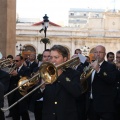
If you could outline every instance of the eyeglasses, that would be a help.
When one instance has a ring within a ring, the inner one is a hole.
[[[15,60],[15,62],[19,62],[21,60]]]
[[[104,54],[106,52],[95,52],[93,53],[98,54],[99,53],[100,54]]]

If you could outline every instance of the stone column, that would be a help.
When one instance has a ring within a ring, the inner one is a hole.
[[[14,56],[15,55],[15,51],[16,37],[16,0],[0,0],[0,52],[2,53],[3,57],[5,57],[10,54]]]

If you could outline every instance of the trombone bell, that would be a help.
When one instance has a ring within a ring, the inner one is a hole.
[[[47,62],[43,63],[42,63],[40,67],[40,73],[41,77],[45,82],[47,84],[51,84],[56,80],[58,76],[57,71],[57,69],[54,64]]]

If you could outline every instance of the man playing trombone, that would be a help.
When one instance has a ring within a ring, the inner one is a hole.
[[[47,67],[50,68],[51,71],[49,71],[51,75],[51,77],[55,77],[58,79],[51,84],[45,84],[42,86],[41,87],[41,92],[37,91],[40,93],[38,94],[43,96],[43,107],[42,116],[42,120],[78,120],[76,104],[76,98],[80,96],[81,92],[80,77],[79,73],[71,68],[66,68],[62,69],[61,67],[56,70],[55,69],[51,69],[51,67]],[[55,45],[51,48],[50,61],[50,62],[54,64],[56,67],[62,64],[63,62],[64,66],[68,59],[68,53],[65,47],[64,47],[60,45]],[[57,76],[54,75],[54,71],[57,71]],[[44,79],[43,83],[46,79],[42,78]],[[48,79],[50,77],[49,75]],[[46,76],[47,74],[44,76]],[[43,95],[42,93],[43,91]]]
[[[16,68],[12,73],[11,71],[10,87],[9,89],[10,91],[12,90],[18,86],[18,81],[19,81],[21,77],[25,77],[30,75],[30,73],[29,69],[25,66],[23,64],[24,61],[22,56],[18,55],[15,57],[15,62],[16,66],[17,70]],[[27,109],[28,111],[28,101],[29,100],[25,99],[19,103],[12,108],[11,107],[11,112],[13,120],[20,120],[20,115],[22,118],[22,120],[30,120],[29,115]],[[22,96],[17,89],[16,91],[15,91],[8,96],[9,98],[10,101],[11,99],[11,104],[14,104],[17,100],[21,98]]]

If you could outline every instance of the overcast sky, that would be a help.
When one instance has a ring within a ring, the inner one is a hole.
[[[114,9],[114,5],[116,9],[119,8],[120,4],[120,0],[17,0],[16,5],[17,3],[16,8],[17,14],[18,14],[20,18],[40,18],[40,20],[43,20],[43,17],[46,13],[48,16],[50,21],[54,22],[61,21],[67,21],[68,19],[68,12],[70,9],[71,8],[99,8],[97,9],[104,8],[109,8]]]

